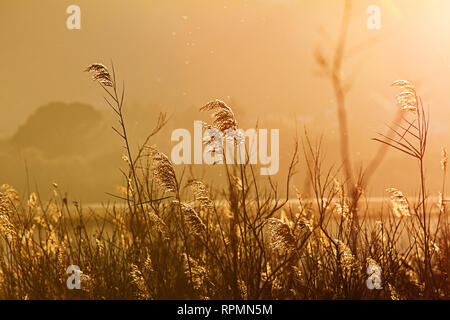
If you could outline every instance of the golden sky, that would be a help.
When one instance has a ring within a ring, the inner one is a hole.
[[[103,97],[82,70],[92,62],[108,62],[113,59],[120,76],[126,81],[128,103],[159,104],[171,112],[199,106],[214,98],[236,102],[246,117],[258,119],[267,127],[309,126],[334,140],[337,124],[333,92],[328,79],[318,76],[313,53],[317,46],[329,55],[334,48],[344,2],[340,0],[91,0],[62,1],[1,0],[0,5],[0,137],[11,135],[37,107],[52,101],[81,102],[104,108]],[[391,119],[395,109],[394,99],[395,91],[389,84],[398,79],[408,79],[414,82],[425,103],[431,109],[431,151],[437,154],[442,146],[449,142],[450,100],[447,93],[450,86],[450,2],[446,0],[355,0],[353,8],[347,50],[348,55],[343,68],[344,75],[352,80],[352,86],[348,96],[348,111],[353,154],[362,160],[370,158],[374,149],[370,138]],[[66,7],[75,3],[81,7],[81,30],[67,30],[66,25]],[[371,3],[381,7],[381,30],[368,30],[366,9]]]

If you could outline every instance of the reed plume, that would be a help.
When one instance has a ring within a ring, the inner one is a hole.
[[[185,254],[183,254],[183,260],[184,272],[186,276],[190,276],[192,280],[191,283],[194,289],[198,290],[202,288],[204,285],[204,283],[207,279],[207,272],[205,268],[200,263],[200,262],[195,259],[191,257],[189,257]]]
[[[153,165],[152,166],[154,179],[155,178],[165,190],[167,192],[171,192],[176,193],[178,189],[178,185],[174,169],[171,162],[165,154],[159,151],[154,147],[149,147],[150,151],[150,156],[152,160]]]
[[[149,214],[149,218],[153,228],[160,232],[166,239],[169,239],[169,230],[167,225],[164,221],[163,219],[162,219],[156,214],[154,212],[150,211]]]
[[[174,202],[175,204],[179,204],[184,220],[186,223],[190,231],[194,234],[198,236],[202,235],[206,229],[205,225],[197,213],[189,204],[180,202],[176,200]]]
[[[416,91],[413,85],[410,81],[404,80],[396,80],[392,85],[401,89],[400,93],[396,97],[397,103],[403,111],[410,111],[414,112],[417,111],[418,105],[418,101]]]
[[[335,243],[337,243],[337,257],[339,257],[339,261],[343,272],[347,273],[350,272],[355,265],[356,263],[356,259],[349,247],[341,240],[337,239],[335,239]]]
[[[112,87],[113,85],[112,79],[107,67],[100,63],[95,63],[88,66],[85,70],[85,72],[93,73],[92,80],[95,81],[104,86]]]
[[[208,191],[205,185],[202,181],[193,179],[189,181],[188,180],[187,186],[189,186],[192,193],[193,193],[195,200],[199,201],[202,207],[203,208],[208,209],[213,207],[213,204],[211,200],[210,201],[210,196]]]
[[[220,100],[216,99],[216,100],[210,102],[203,106],[200,110],[203,111],[213,111],[212,116],[213,120],[212,127],[217,129],[224,134],[225,134],[227,130],[236,130],[238,127],[236,119],[234,114],[231,108],[224,102]]]
[[[290,252],[296,250],[296,242],[291,230],[288,224],[277,218],[269,218],[267,221],[271,235],[271,244],[274,249],[284,250]]]
[[[446,149],[443,146],[441,149],[441,161],[440,161],[442,169],[443,170],[445,171],[447,168],[448,157]]]
[[[385,190],[388,192],[390,196],[392,207],[394,214],[398,217],[409,217],[410,215],[409,205],[407,199],[403,194],[401,191],[396,188],[389,188]]]
[[[346,195],[345,194],[344,189],[344,185],[340,183],[336,178],[334,181],[334,186],[338,199],[333,201],[335,208],[336,213],[341,216],[346,220],[348,220],[352,218],[352,210],[350,210],[350,202]]]

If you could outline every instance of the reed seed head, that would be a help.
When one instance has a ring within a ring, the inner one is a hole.
[[[224,102],[220,100],[216,99],[216,100],[210,102],[203,106],[200,110],[203,111],[211,111],[214,113],[212,114],[213,122],[212,127],[216,128],[225,135],[227,130],[237,130],[238,126],[233,112],[231,108]]]
[[[281,220],[276,218],[269,218],[267,221],[271,235],[271,243],[273,248],[288,251],[288,252],[296,250],[296,242],[291,230],[288,225]]]
[[[204,183],[201,181],[193,179],[193,180],[188,181],[187,186],[189,186],[194,196],[195,200],[199,201],[201,205],[201,207],[206,209],[211,208],[213,207],[213,203],[210,199],[209,193]]]
[[[188,204],[176,201],[173,202],[180,205],[180,206],[183,217],[188,227],[192,233],[198,236],[202,235],[205,232],[206,228],[205,224],[202,221],[195,210]]]
[[[406,80],[398,80],[393,83],[393,86],[400,88],[400,93],[396,97],[397,103],[403,111],[410,111],[417,112],[418,104],[416,91],[412,83]]]
[[[346,273],[350,272],[353,267],[354,267],[356,263],[356,259],[349,247],[342,241],[338,239],[335,239],[339,252],[340,253],[338,253],[342,269],[342,270]]]
[[[441,149],[441,166],[444,171],[448,168],[447,167],[448,157],[446,149],[443,146]]]
[[[155,213],[151,211],[149,213],[149,218],[153,228],[154,228],[159,232],[167,239],[169,239],[170,238],[169,233],[169,229],[165,222]]]
[[[192,280],[192,284],[193,288],[197,290],[201,289],[204,285],[205,281],[207,281],[207,269],[203,266],[201,262],[191,256],[188,257],[185,252],[182,257],[183,257],[183,261],[184,271],[185,275]]]
[[[30,194],[28,202],[28,206],[33,209],[36,208],[38,200],[36,193],[34,193],[34,192]]]
[[[385,191],[389,193],[394,214],[398,217],[401,217],[410,216],[409,204],[408,203],[407,199],[403,194],[401,191],[396,188],[389,188],[385,190]]]
[[[95,63],[88,66],[85,70],[85,72],[89,72],[93,74],[92,79],[94,81],[95,81],[104,86],[112,87],[113,85],[112,79],[107,67],[100,63]]]
[[[153,176],[159,183],[167,192],[176,192],[178,188],[177,187],[177,182],[175,172],[173,168],[172,164],[168,158],[165,154],[159,151],[154,147],[150,147],[150,156],[152,160]]]

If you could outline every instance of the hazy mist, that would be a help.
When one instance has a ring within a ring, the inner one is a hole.
[[[315,48],[320,48],[329,59],[335,47],[344,3],[334,0],[190,0],[76,1],[81,9],[81,30],[68,30],[66,8],[74,1],[50,1],[2,0],[0,4],[0,184],[8,183],[23,191],[28,187],[48,195],[53,181],[75,198],[91,202],[110,199],[105,192],[114,192],[114,185],[123,183],[119,169],[123,165],[121,143],[110,128],[116,121],[103,100],[102,91],[83,70],[92,62],[114,63],[117,73],[126,85],[126,110],[135,147],[153,127],[159,111],[166,111],[171,118],[166,128],[152,141],[170,154],[170,132],[179,126],[191,130],[195,119],[207,119],[198,109],[207,102],[217,98],[225,101],[232,107],[241,126],[246,129],[258,123],[259,128],[280,128],[280,172],[277,179],[281,182],[296,133],[301,137],[305,126],[314,138],[323,137],[329,163],[340,163],[338,127],[334,94],[329,79],[320,76],[314,58]],[[429,190],[435,196],[441,183],[439,156],[441,146],[448,147],[450,100],[447,93],[450,86],[450,44],[447,40],[450,30],[446,16],[450,8],[450,2],[443,0],[397,0],[371,1],[359,0],[353,8],[343,73],[350,85],[347,100],[351,154],[356,167],[367,165],[380,145],[370,140],[379,131],[383,132],[396,113],[395,90],[389,85],[398,78],[413,81],[430,114],[431,125],[428,157],[426,161]],[[384,188],[396,186],[412,194],[416,192],[416,162],[390,149],[367,191],[372,195],[383,195]],[[368,30],[366,8],[374,2],[381,7],[381,30]],[[304,168],[300,160],[299,173],[292,184],[303,186]],[[218,168],[209,168],[207,182],[220,173]]]

